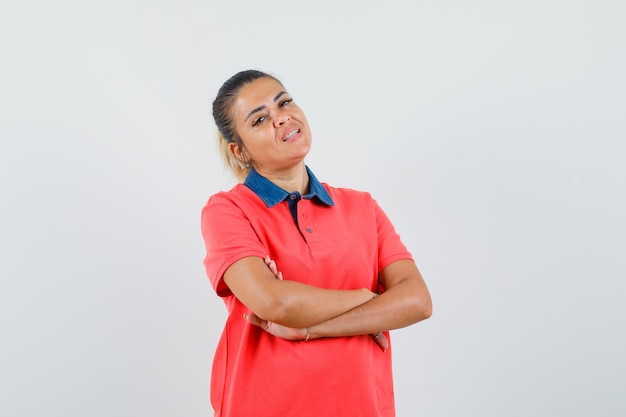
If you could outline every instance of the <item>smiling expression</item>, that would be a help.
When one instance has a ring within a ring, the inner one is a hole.
[[[233,114],[235,122],[235,129],[243,142],[243,152],[237,145],[230,148],[237,157],[244,160],[250,160],[258,172],[279,171],[290,168],[303,162],[311,147],[311,133],[308,123],[304,114],[281,84],[274,79],[264,77],[242,87],[233,106]]]

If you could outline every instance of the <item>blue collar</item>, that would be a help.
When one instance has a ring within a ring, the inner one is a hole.
[[[268,208],[270,208],[285,200],[291,194],[279,187],[258,173],[251,166],[249,174],[243,183],[261,198]],[[303,198],[310,199],[314,197],[320,202],[329,206],[334,206],[334,202],[322,184],[317,179],[308,167],[305,167],[309,176],[309,194],[304,195]]]

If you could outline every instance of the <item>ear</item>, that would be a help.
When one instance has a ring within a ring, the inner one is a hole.
[[[228,144],[229,148],[229,151],[238,159],[243,162],[246,162],[245,156],[244,156],[242,148],[239,144],[232,142]]]

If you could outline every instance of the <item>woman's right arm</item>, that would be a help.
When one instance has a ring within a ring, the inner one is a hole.
[[[227,193],[219,193],[211,198],[202,211],[201,225],[207,253],[205,260],[208,275],[218,294],[225,295],[231,293],[257,316],[265,320],[288,327],[297,328],[307,327],[328,320],[365,303],[372,298],[373,293],[367,289],[341,290],[324,289],[293,281],[277,279],[263,259],[265,248],[252,228],[246,212],[253,210],[249,207],[243,209],[232,201]],[[242,252],[246,252],[242,258],[234,262],[224,270],[221,269],[225,262]]]
[[[305,328],[323,322],[340,315],[371,300],[374,293],[368,289],[344,290],[325,289],[293,281],[277,279],[263,259],[255,256],[249,256],[236,261],[225,271],[223,279],[233,294],[259,318],[284,326],[295,328]]]

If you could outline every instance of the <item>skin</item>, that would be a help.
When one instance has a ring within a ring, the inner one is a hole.
[[[288,191],[307,192],[308,180],[304,160],[311,148],[312,137],[308,122],[303,112],[279,83],[270,78],[261,78],[243,87],[234,103],[233,110],[236,131],[243,140],[243,146],[234,143],[230,143],[230,150],[239,160],[251,162],[258,173]],[[287,135],[296,130],[300,132],[287,141],[284,140]]]
[[[254,313],[245,315],[247,320],[274,335],[289,340],[309,339],[372,334],[404,327],[430,317],[432,309],[431,296],[414,261],[403,260],[392,263],[380,272],[379,279],[385,290],[378,298],[369,289],[345,290],[324,289],[289,280],[283,280],[272,260],[248,256],[236,262],[228,268],[223,278],[236,297]],[[311,132],[304,114],[281,85],[271,78],[261,78],[243,87],[234,103],[232,111],[236,130],[243,142],[242,146],[231,142],[229,150],[240,160],[250,162],[259,173],[289,192],[298,191],[304,195],[308,190],[309,182],[304,160],[311,147]],[[375,339],[385,351],[387,340],[380,336]]]

